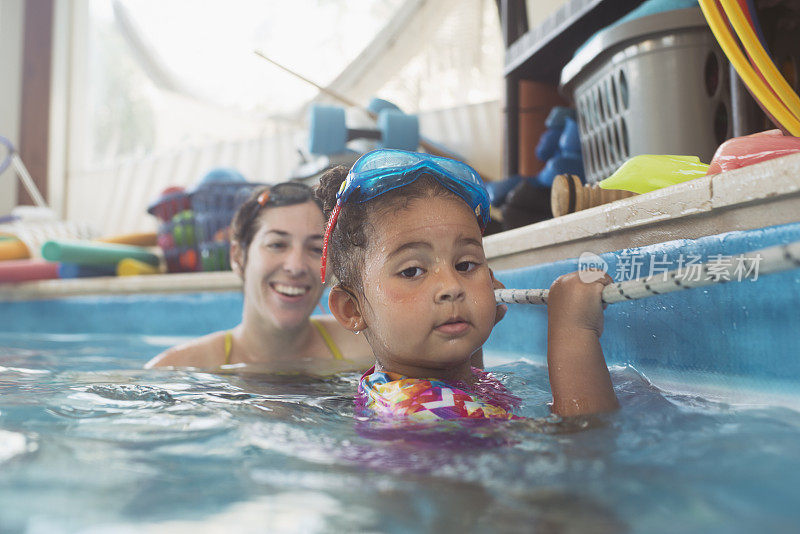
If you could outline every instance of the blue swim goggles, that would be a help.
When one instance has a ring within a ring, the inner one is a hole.
[[[359,203],[366,202],[392,190],[412,183],[421,176],[428,175],[464,200],[474,212],[482,233],[489,221],[489,207],[490,201],[482,180],[476,171],[464,163],[451,159],[420,153],[391,149],[382,149],[369,152],[358,159],[351,169],[337,194],[337,202],[331,214],[324,236],[321,264],[321,279],[325,281],[328,241],[337,221],[342,206],[349,201]]]

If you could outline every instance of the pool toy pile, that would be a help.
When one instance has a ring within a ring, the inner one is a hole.
[[[156,235],[152,233],[142,233],[98,238],[95,232],[84,225],[59,221],[49,209],[24,206],[15,209],[0,225],[0,283],[13,283],[38,280],[148,274],[159,273],[160,258],[148,248],[156,245]]]
[[[229,241],[228,228],[236,210],[255,188],[265,185],[247,181],[239,171],[231,168],[216,168],[207,173],[193,189],[187,192],[182,187],[172,187],[165,189],[157,200],[148,208],[148,212],[159,219],[158,244],[163,252],[168,272],[222,271],[229,270]]]
[[[148,208],[147,212],[159,219],[158,244],[163,252],[168,272],[218,271],[228,269],[228,226],[236,209],[258,184],[250,183],[236,169],[218,168],[207,173],[192,191],[176,186],[168,187]]]
[[[62,221],[46,206],[17,206],[10,215],[0,218],[0,284],[40,280],[97,277],[147,275],[169,272],[220,271],[229,269],[229,246],[228,227],[237,208],[259,184],[249,182],[235,169],[217,168],[207,173],[192,190],[187,192],[181,187],[168,187],[147,210],[161,221],[159,231],[103,237],[86,224]],[[154,247],[160,247],[162,254]]]

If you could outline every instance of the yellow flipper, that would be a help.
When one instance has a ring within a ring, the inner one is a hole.
[[[613,175],[597,184],[604,189],[624,190],[639,193],[645,193],[704,176],[708,172],[709,165],[703,163],[695,156],[657,155],[641,155],[628,159]]]

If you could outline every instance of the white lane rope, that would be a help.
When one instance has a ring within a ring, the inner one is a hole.
[[[692,266],[693,268],[676,269],[668,272],[611,284],[605,287],[602,293],[602,302],[608,304],[629,300],[636,300],[666,293],[716,284],[749,279],[756,279],[762,275],[800,268],[800,240],[789,244],[770,247],[739,255],[736,262],[732,262],[730,257],[722,256],[709,262]],[[546,305],[549,289],[499,289],[494,291],[497,303],[512,303]],[[743,270],[742,265],[750,267]]]

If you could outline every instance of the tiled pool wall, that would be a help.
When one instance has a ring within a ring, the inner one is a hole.
[[[605,313],[605,328],[601,341],[609,364],[631,364],[642,372],[674,381],[699,378],[723,387],[743,382],[752,388],[782,390],[775,393],[793,394],[800,391],[800,269],[762,276],[754,281],[731,282],[609,305]],[[691,240],[677,240],[639,248],[622,250],[600,255],[609,265],[609,273],[618,281],[631,278],[633,258],[638,258],[643,268],[640,275],[646,275],[651,261],[677,269],[681,256],[685,261],[703,261],[722,255],[736,261],[737,256],[750,251],[800,240],[800,222],[748,231],[732,232]],[[546,309],[540,306],[511,305],[506,317],[495,329],[486,347],[490,350],[532,354],[543,361],[546,353]],[[499,277],[507,287],[547,287],[559,276],[577,269],[577,258],[564,261],[502,272]]]

